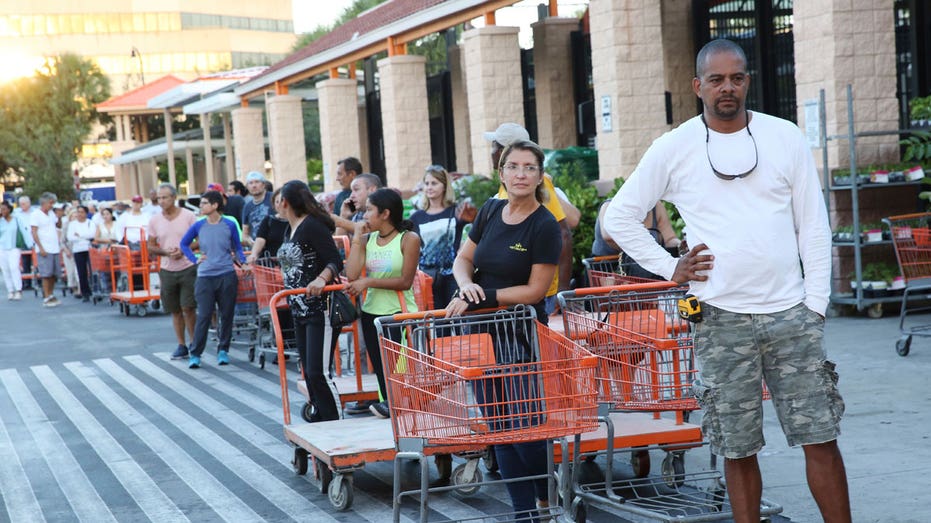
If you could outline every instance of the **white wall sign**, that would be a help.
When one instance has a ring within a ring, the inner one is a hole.
[[[820,103],[818,99],[809,99],[804,102],[804,107],[805,133],[808,145],[813,148],[821,147]]]
[[[611,96],[606,95],[601,97],[601,114],[602,130],[606,132],[612,132]]]

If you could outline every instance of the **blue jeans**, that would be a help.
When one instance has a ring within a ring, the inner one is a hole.
[[[198,276],[195,283],[196,319],[195,330],[190,353],[198,357],[204,352],[209,328],[214,310],[218,310],[218,350],[228,351],[232,335],[232,329],[238,286],[238,279],[234,271],[216,276]]]

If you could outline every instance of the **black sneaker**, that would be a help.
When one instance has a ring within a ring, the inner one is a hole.
[[[365,414],[371,412],[370,407],[374,404],[378,402],[374,400],[370,400],[368,401],[360,401],[347,403],[345,406],[344,411],[345,414],[352,415]]]
[[[381,418],[386,419],[390,418],[390,412],[388,407],[385,402],[378,402],[371,405],[369,409],[375,416]]]

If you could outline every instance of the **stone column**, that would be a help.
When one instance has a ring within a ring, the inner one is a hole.
[[[316,84],[319,100],[321,145],[325,190],[341,189],[336,180],[337,161],[350,156],[360,158],[362,148],[359,129],[358,84],[355,79],[329,79]]]
[[[232,144],[232,136],[229,113],[221,113],[223,129],[225,155],[224,160],[225,174],[223,184],[225,188],[228,184],[235,179],[235,166],[233,149]]]
[[[695,76],[695,56],[698,50],[694,48],[692,8],[692,0],[662,0],[662,28],[665,90],[671,93],[672,118],[674,127],[697,115],[697,98],[692,89],[692,80]]]
[[[200,194],[205,186],[200,186],[197,182],[197,178],[193,156],[193,152],[189,145],[185,145],[185,158],[187,173],[187,186],[188,194]]]
[[[280,95],[269,98],[267,103],[270,143],[270,153],[273,172],[272,181],[275,187],[279,187],[288,181],[296,179],[306,182],[307,178],[306,160],[301,102],[301,97],[292,95]]]
[[[421,180],[424,168],[431,163],[431,153],[429,129],[429,118],[426,89],[425,58],[421,56],[400,55],[380,60],[378,64],[381,94],[381,106],[384,140],[386,172],[388,185],[404,190],[411,189]]]
[[[168,109],[164,109],[163,115],[165,124],[167,155],[166,159],[170,184],[177,188],[177,180],[176,175],[172,125],[173,117]]]
[[[467,97],[467,80],[464,71],[464,53],[459,45],[448,49],[448,61],[450,69],[452,108],[456,162],[456,171],[467,173],[472,172],[472,158],[469,111]]]
[[[200,114],[201,127],[203,131],[203,152],[205,165],[206,183],[208,185],[216,181],[214,170],[214,159],[210,128],[210,113]]]
[[[240,107],[232,111],[232,118],[235,160],[235,175],[237,179],[243,180],[249,171],[264,172],[265,152],[265,143],[263,131],[263,109],[254,107]]]
[[[523,109],[523,97],[518,36],[519,29],[515,27],[488,26],[463,33],[463,44],[465,51],[465,75],[468,79],[467,91],[473,171],[479,174],[491,174],[493,170],[490,155],[490,143],[482,137],[484,132],[496,129],[503,122],[513,122],[524,126]]]
[[[541,147],[558,149],[577,144],[576,110],[573,85],[570,34],[579,29],[579,21],[575,18],[558,18],[554,17],[532,24],[533,34],[534,71],[538,140]]]
[[[671,127],[666,124],[665,97],[665,73],[663,32],[674,28],[662,26],[661,6],[660,2],[636,2],[632,0],[615,0],[590,3],[590,17],[593,75],[600,179],[606,181],[629,176],[652,141]]]
[[[893,130],[899,128],[896,74],[895,32],[893,0],[834,2],[830,0],[814,0],[809,2],[796,2],[793,11],[796,89],[799,126],[805,127],[804,100],[818,99],[820,88],[825,90],[827,135],[846,134],[848,130],[846,86],[852,84],[853,108],[856,131]],[[898,135],[857,139],[857,162],[860,166],[899,161]],[[843,140],[831,142],[828,149],[829,167],[849,167],[848,143]],[[822,150],[818,148],[813,150],[820,169]]]

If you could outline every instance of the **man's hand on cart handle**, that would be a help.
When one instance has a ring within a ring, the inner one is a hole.
[[[710,271],[713,267],[714,256],[710,254],[699,254],[708,250],[707,244],[701,243],[692,248],[684,255],[679,258],[676,268],[672,277],[672,281],[681,284],[691,281],[706,281],[708,278],[707,274],[699,274],[699,271]]]

